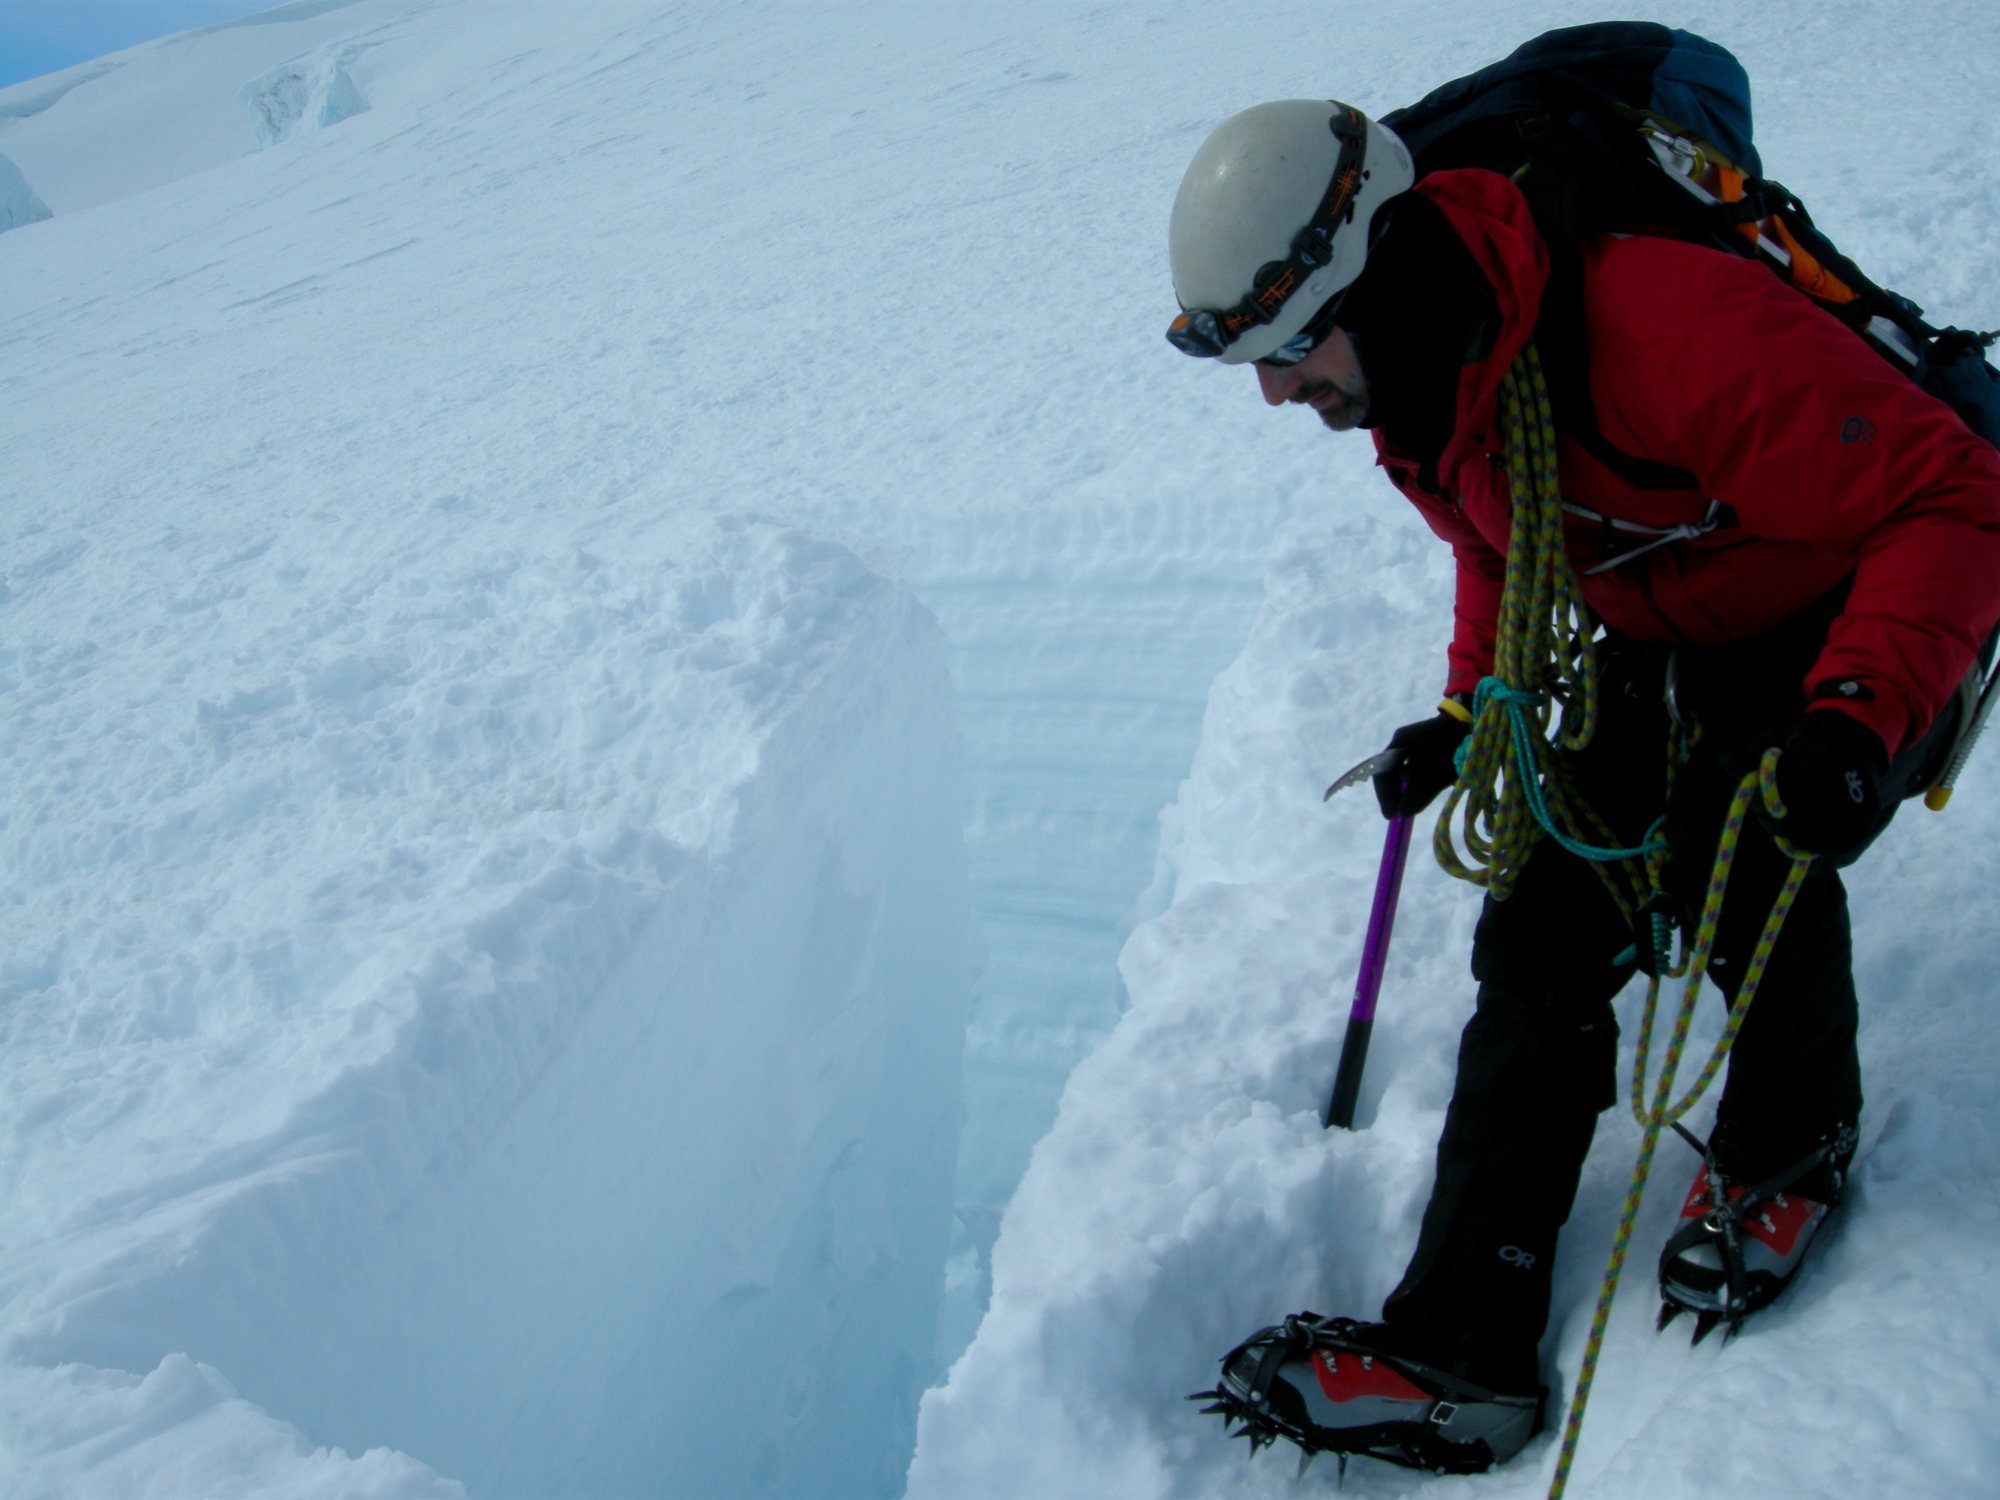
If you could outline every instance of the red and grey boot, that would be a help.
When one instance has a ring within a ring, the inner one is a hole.
[[[1394,1334],[1384,1326],[1304,1312],[1257,1333],[1226,1355],[1218,1388],[1188,1398],[1212,1401],[1203,1414],[1222,1414],[1234,1437],[1248,1438],[1253,1453],[1283,1437],[1301,1448],[1300,1472],[1320,1453],[1359,1454],[1407,1466],[1441,1472],[1476,1473],[1514,1456],[1541,1428],[1546,1388],[1525,1395],[1495,1392],[1445,1368],[1391,1350]]]
[[[1720,1169],[1712,1152],[1679,1124],[1674,1127],[1704,1158],[1683,1205],[1678,1226],[1665,1245],[1658,1265],[1662,1302],[1657,1326],[1662,1329],[1684,1310],[1697,1313],[1693,1342],[1698,1343],[1719,1324],[1727,1324],[1726,1338],[1735,1335],[1745,1317],[1776,1299],[1793,1280],[1807,1252],[1844,1196],[1847,1169],[1856,1147],[1856,1132],[1846,1125],[1789,1168],[1754,1186],[1732,1183]]]

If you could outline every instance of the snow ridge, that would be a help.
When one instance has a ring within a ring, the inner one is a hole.
[[[196,701],[182,731],[132,759],[121,809],[78,818],[61,772],[30,778],[13,903],[23,930],[71,935],[7,973],[8,1102],[8,1359],[93,1391],[122,1455],[106,1472],[29,1417],[14,1493],[145,1471],[160,1391],[242,1425],[258,1407],[352,1452],[396,1447],[485,1493],[630,1493],[668,1472],[711,1494],[795,1492],[803,1474],[865,1494],[897,1487],[929,1361],[948,1234],[965,1008],[975,962],[958,817],[963,791],[941,644],[928,614],[837,547],[768,523],[707,517],[628,537],[620,557],[473,557],[406,594],[408,617],[354,623],[267,547],[237,561],[253,596],[290,586],[295,611],[233,691],[171,685]],[[21,763],[62,763],[102,736],[94,680],[163,659],[185,673],[219,603],[198,587],[182,618],[141,616],[145,653],[32,641],[12,680]],[[728,1413],[684,1398],[766,1383],[775,1345],[791,1351],[772,1392],[784,1415],[747,1439]],[[80,549],[17,578],[16,607],[39,603]],[[102,1104],[92,1124],[59,1108],[89,1077]]]
[[[342,49],[334,54],[284,65],[244,85],[243,96],[255,122],[258,141],[266,148],[280,143],[303,129],[325,129],[366,111],[370,107],[349,70],[357,54],[356,49]]]
[[[15,164],[4,155],[0,155],[0,233],[51,217],[51,212],[35,193]]]

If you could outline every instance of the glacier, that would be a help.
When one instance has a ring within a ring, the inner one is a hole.
[[[1413,860],[1358,1131],[1319,1130],[1382,832],[1365,795],[1319,802],[1326,782],[1427,706],[1441,670],[1449,563],[1357,449],[1166,348],[1165,208],[1210,125],[1254,99],[1325,92],[1387,108],[1590,7],[1430,0],[1335,19],[1261,1],[729,7],[657,0],[300,0],[0,91],[0,748],[11,771],[0,812],[0,1490],[25,1496],[941,1497],[1294,1493],[1288,1462],[1245,1463],[1185,1402],[1236,1338],[1290,1310],[1371,1311],[1410,1245],[1464,1011],[1472,894]],[[1871,1106],[1854,1207],[1807,1287],[1727,1349],[1652,1338],[1643,1286],[1624,1293],[1571,1493],[1979,1494],[1991,1476],[1999,1048],[1976,901],[1999,846],[1990,748],[1942,819],[1912,810],[1870,859],[1855,904]],[[1863,265],[1957,323],[1991,327],[1999,40],[1981,6],[1771,3],[1687,16],[1749,65],[1765,158]],[[1636,1132],[1607,1116],[1567,1241],[1547,1374],[1572,1374]],[[1540,1492],[1553,1439],[1491,1477],[1442,1482],[1356,1464],[1353,1492]]]

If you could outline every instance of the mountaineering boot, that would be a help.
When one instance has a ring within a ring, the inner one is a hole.
[[[1856,1131],[1844,1125],[1793,1166],[1753,1186],[1730,1181],[1713,1154],[1679,1125],[1675,1126],[1704,1157],[1681,1211],[1679,1224],[1662,1249],[1659,1270],[1662,1304],[1657,1325],[1662,1329],[1684,1310],[1698,1314],[1693,1340],[1697,1344],[1719,1323],[1727,1324],[1726,1338],[1737,1332],[1744,1317],[1775,1300],[1793,1280],[1809,1248],[1844,1197],[1847,1169],[1856,1147]]]
[[[1476,1473],[1514,1456],[1541,1428],[1546,1388],[1527,1393],[1500,1393],[1479,1385],[1453,1370],[1395,1350],[1395,1331],[1384,1326],[1302,1312],[1252,1336],[1224,1357],[1219,1387],[1189,1398],[1213,1402],[1203,1412],[1223,1415],[1226,1425],[1243,1424],[1232,1436],[1249,1438],[1252,1454],[1283,1436],[1302,1450],[1301,1470],[1319,1453],[1363,1454],[1410,1467],[1453,1473]]]

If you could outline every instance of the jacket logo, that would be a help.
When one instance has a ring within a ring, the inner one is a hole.
[[[1871,444],[1875,441],[1876,429],[1874,425],[1869,419],[1859,416],[1850,416],[1843,424],[1840,431],[1841,441],[1845,444]]]

